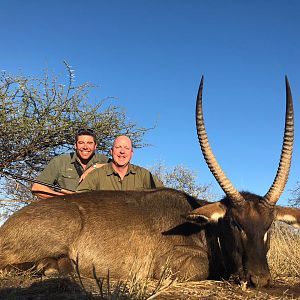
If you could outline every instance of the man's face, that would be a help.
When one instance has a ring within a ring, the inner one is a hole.
[[[129,138],[124,136],[121,136],[116,139],[112,148],[111,153],[113,160],[113,161],[116,165],[120,167],[125,166],[128,164],[132,157],[133,152],[132,149],[132,144]]]
[[[75,145],[76,152],[78,157],[83,160],[89,160],[94,153],[96,149],[96,144],[93,137],[88,135],[80,135]]]

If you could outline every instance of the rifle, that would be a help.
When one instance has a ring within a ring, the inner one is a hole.
[[[27,177],[21,176],[22,175],[12,174],[6,171],[2,170],[1,169],[0,173],[4,174],[4,175],[12,177],[12,178],[22,180],[31,182],[36,183],[52,188],[54,191],[59,192],[63,189],[64,190],[71,192],[75,192],[75,191],[70,189],[64,188],[62,188],[58,185],[56,185],[45,183],[41,181]]]

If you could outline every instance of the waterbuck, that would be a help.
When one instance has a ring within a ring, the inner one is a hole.
[[[157,278],[167,264],[173,274],[181,278],[195,280],[227,278],[234,276],[255,286],[266,286],[270,284],[271,278],[266,256],[269,248],[269,230],[274,220],[281,220],[295,226],[300,225],[300,209],[275,206],[287,181],[291,162],[294,132],[294,122],[292,98],[288,81],[286,78],[286,117],[283,146],[279,165],[275,180],[266,195],[262,197],[248,192],[238,192],[227,178],[218,164],[211,150],[204,125],[202,106],[203,77],[198,91],[196,117],[197,129],[200,145],[207,164],[226,195],[223,199],[217,202],[208,202],[197,199],[183,192],[168,188],[140,191],[104,191],[75,194],[35,202],[14,213],[0,229],[0,268],[28,263],[38,263],[49,260],[57,261],[57,270],[64,272],[65,263],[69,259],[76,261],[80,272],[88,276],[106,274],[108,269],[112,277],[127,278],[135,265],[136,269],[146,265],[151,276]]]

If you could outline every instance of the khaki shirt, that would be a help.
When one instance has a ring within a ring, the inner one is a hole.
[[[70,189],[75,191],[79,183],[79,179],[80,177],[75,167],[75,163],[77,167],[82,173],[84,171],[82,166],[79,162],[79,158],[77,157],[76,153],[68,153],[53,158],[41,173],[36,179],[42,182],[50,184],[58,185],[62,188]],[[105,155],[96,153],[92,157],[88,163],[86,169],[90,167],[96,163],[107,163],[109,159]]]
[[[102,167],[94,170],[88,174],[78,187],[76,190],[81,192],[88,191],[111,190],[128,190],[147,189],[161,187],[163,186],[161,182],[150,173],[147,169],[131,164],[129,164],[128,172],[127,173],[122,180],[117,172],[113,170],[111,162]]]

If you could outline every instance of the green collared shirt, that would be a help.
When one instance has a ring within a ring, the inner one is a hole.
[[[70,189],[75,191],[79,183],[79,179],[80,177],[78,172],[76,169],[75,164],[80,171],[83,172],[83,168],[79,162],[79,158],[77,157],[76,153],[68,153],[53,158],[41,173],[36,179],[42,182],[50,184],[58,185],[62,188]],[[92,156],[87,165],[86,169],[90,167],[96,163],[107,163],[109,159],[105,155],[96,153]]]
[[[112,163],[109,163],[104,166],[96,169],[88,174],[85,179],[81,182],[76,191],[82,192],[87,191],[112,190],[128,190],[147,189],[161,187],[163,186],[161,182],[150,173],[147,169],[131,164],[128,165],[128,171],[122,180],[117,172],[112,169]]]

